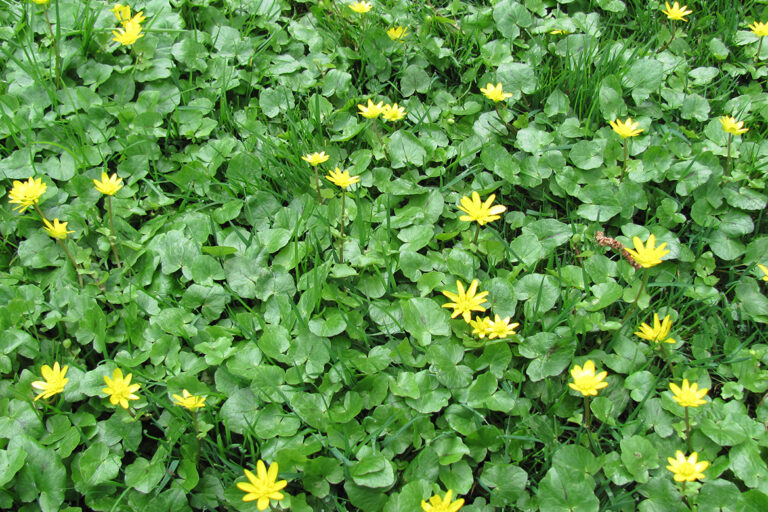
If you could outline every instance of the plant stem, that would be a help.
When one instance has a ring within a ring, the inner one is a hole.
[[[372,119],[375,135],[376,135],[379,142],[382,147],[384,146],[379,132],[377,122],[377,118]]]
[[[473,245],[477,243],[478,238],[480,230],[480,224],[478,223],[476,227],[475,234],[472,243]]]
[[[647,268],[644,273],[643,281],[642,281],[640,290],[639,291],[629,310],[624,317],[621,322],[622,325],[625,324],[629,317],[636,307],[640,297],[642,294],[646,286],[649,276]]]
[[[61,59],[56,37],[54,36],[52,25],[49,18],[47,10],[47,3],[44,9],[45,18],[47,22],[49,30],[52,40],[53,47],[55,55],[55,78],[57,87],[61,87]]]
[[[343,252],[344,232],[345,210],[345,189],[342,188],[342,193],[341,216],[340,234],[339,249],[339,255],[340,263],[344,263]]]
[[[669,368],[672,375],[674,376],[674,366],[670,359],[669,354],[666,349],[664,342],[659,342],[660,348],[663,354],[665,360]]]
[[[499,106],[500,102],[494,102],[494,107],[495,105],[496,112],[500,120],[502,121],[509,131],[511,131],[511,126],[506,122],[502,116],[501,111]],[[504,105],[506,106],[506,102]]]
[[[318,197],[318,201],[321,205],[322,203],[322,199],[320,191],[320,183],[318,171],[317,166],[313,166],[314,170],[315,177],[316,187]]]
[[[56,239],[59,243],[64,251],[66,255],[72,264],[76,272],[79,284],[81,288],[84,286],[83,280],[79,270],[79,266],[78,266],[63,240],[61,239]]]
[[[762,43],[763,41],[763,37],[760,37],[758,46],[757,51],[757,52],[755,55],[755,62],[759,61],[759,57],[761,50]]]
[[[728,137],[727,150],[727,159],[726,163],[725,176],[729,176],[730,172],[731,150],[731,146],[733,135],[734,134],[729,133]]]
[[[196,448],[194,461],[195,463],[195,467],[197,467],[199,458],[201,443],[199,436],[198,413],[197,409],[194,409],[192,415],[193,413],[193,423],[195,432]]]
[[[628,147],[629,141],[628,137],[623,139],[624,144],[623,151],[623,163],[622,170],[620,178],[620,181],[623,181],[625,174],[627,165],[628,155]]]
[[[589,430],[591,425],[590,403],[590,399],[588,395],[584,397],[585,403],[585,425],[587,430]]]
[[[658,54],[670,46],[674,40],[676,35],[676,31],[674,25],[674,23],[671,28],[672,34],[672,36],[670,40],[657,51]]]
[[[121,263],[118,254],[115,242],[116,238],[113,219],[113,213],[111,201],[111,196],[108,194],[107,199],[111,236],[109,239],[118,268],[121,268]]]
[[[685,416],[686,432],[686,436],[689,453],[693,452],[691,435],[690,430],[689,408],[684,406]]]

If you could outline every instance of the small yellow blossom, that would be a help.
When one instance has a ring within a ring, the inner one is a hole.
[[[550,34],[553,35],[567,35],[569,32],[566,30],[558,29],[557,29],[550,31]]]
[[[477,336],[482,339],[487,335],[492,324],[492,320],[488,317],[479,317],[475,319],[468,322],[473,329],[472,334]]]
[[[599,390],[608,386],[608,382],[603,382],[607,375],[606,370],[595,375],[595,366],[592,360],[585,361],[583,368],[576,364],[570,372],[574,382],[569,384],[569,387],[580,392],[584,396],[596,396]]]
[[[639,128],[639,122],[633,122],[631,118],[627,118],[626,122],[622,122],[619,118],[608,123],[611,127],[622,139],[639,135],[639,134],[645,130]]]
[[[141,24],[132,19],[122,23],[123,27],[113,30],[112,33],[114,35],[113,40],[124,46],[128,46],[133,44],[140,38],[144,36]]]
[[[482,202],[477,191],[473,191],[471,199],[467,196],[460,198],[461,205],[457,208],[467,214],[459,217],[459,220],[469,222],[476,221],[481,226],[487,223],[491,222],[500,218],[500,214],[506,211],[506,207],[502,205],[497,205],[491,206],[496,196],[492,193],[485,202]]]
[[[205,405],[205,401],[207,397],[203,396],[199,396],[190,394],[190,392],[183,388],[182,392],[182,396],[175,394],[172,395],[175,404],[183,407],[189,410],[194,411],[199,408],[203,408]]]
[[[367,106],[360,104],[357,105],[359,109],[359,114],[368,119],[373,119],[378,117],[383,111],[383,102],[379,102],[378,104],[374,104],[371,99],[368,99]]]
[[[52,238],[59,239],[63,240],[67,238],[67,235],[75,231],[66,230],[68,222],[59,222],[59,220],[55,218],[51,224],[47,219],[43,218],[44,228],[43,228]]]
[[[487,83],[485,88],[479,88],[485,97],[495,102],[503,101],[513,96],[513,94],[503,92],[503,88],[500,82],[495,85],[495,86],[491,83]]]
[[[682,388],[673,383],[670,383],[670,389],[673,394],[673,398],[681,407],[696,407],[707,403],[703,398],[708,394],[708,388],[698,389],[698,383],[689,384],[688,379],[684,379],[682,383]]]
[[[666,315],[664,319],[660,322],[658,314],[654,313],[653,327],[643,322],[639,327],[640,330],[634,333],[636,335],[640,338],[656,343],[664,343],[673,344],[677,342],[674,338],[668,337],[672,323],[670,316]]]
[[[122,182],[122,178],[119,178],[115,172],[112,176],[108,176],[106,172],[102,172],[100,181],[95,179],[93,180],[94,186],[98,192],[103,193],[101,194],[112,196],[123,187]]]
[[[113,8],[110,10],[115,16],[118,22],[122,22],[127,21],[131,18],[131,8],[127,5],[115,4]]]
[[[372,4],[369,2],[363,0],[361,1],[355,1],[348,5],[350,9],[357,13],[362,14],[369,12],[372,8]]]
[[[312,166],[316,167],[321,163],[326,162],[330,157],[323,151],[321,152],[316,152],[302,156],[301,158]]]
[[[466,292],[461,281],[456,281],[458,294],[447,291],[441,291],[445,296],[454,302],[443,304],[443,308],[452,308],[453,312],[450,318],[455,318],[461,314],[465,322],[470,323],[472,311],[485,312],[486,308],[481,305],[486,302],[485,297],[490,293],[487,291],[477,293],[479,282],[476,278],[472,282]]]
[[[38,204],[40,197],[47,191],[47,185],[39,178],[34,179],[30,176],[26,182],[14,181],[12,190],[8,194],[10,203],[20,205],[12,208],[22,213],[29,207]]]
[[[644,268],[650,268],[662,262],[661,258],[671,251],[665,249],[667,242],[663,243],[657,247],[655,245],[656,242],[655,235],[651,234],[644,245],[638,236],[633,237],[634,249],[626,249],[636,262]]]
[[[499,315],[495,315],[494,320],[490,322],[487,332],[488,336],[491,340],[496,338],[503,339],[516,334],[515,328],[516,328],[521,324],[515,323],[510,324],[510,317],[506,317],[502,319]]]
[[[685,17],[694,11],[687,9],[687,5],[680,7],[679,3],[676,0],[672,6],[667,2],[665,2],[666,10],[662,10],[663,13],[667,15],[668,19],[674,21],[688,21]]]
[[[422,500],[421,505],[423,512],[456,512],[463,507],[465,500],[462,498],[452,502],[453,490],[449,489],[443,498],[439,495],[434,495],[429,498],[429,502]]]
[[[697,452],[693,452],[690,457],[686,458],[682,451],[678,450],[676,453],[676,458],[668,457],[669,465],[665,467],[674,474],[674,480],[678,482],[691,482],[696,480],[705,478],[703,471],[709,466],[709,462],[704,461],[698,462],[698,456]]]
[[[350,176],[348,169],[342,172],[337,166],[334,170],[329,173],[326,177],[329,181],[343,189],[345,189],[355,183],[358,183],[360,180],[359,176]]]
[[[750,129],[744,127],[744,121],[736,121],[735,117],[727,116],[723,116],[719,118],[719,120],[722,126],[722,129],[726,132],[733,135],[740,135],[747,132]]]
[[[766,265],[759,264],[757,265],[763,273],[764,274],[761,280],[768,281],[768,267],[764,266]]]
[[[384,121],[396,122],[404,118],[406,114],[404,107],[400,107],[397,103],[391,104],[393,105],[387,104],[383,106],[381,114]]]
[[[132,377],[130,373],[124,377],[120,369],[116,368],[111,379],[106,374],[103,378],[107,386],[101,390],[109,396],[111,405],[119,405],[127,410],[129,404],[128,400],[139,400],[138,396],[134,394],[140,387],[140,384],[130,384]]]
[[[387,30],[387,34],[392,41],[400,42],[404,42],[403,40],[407,34],[409,28],[401,26],[393,27]]]
[[[57,394],[62,393],[69,379],[65,378],[68,368],[66,364],[62,369],[57,361],[52,368],[46,364],[41,367],[41,371],[44,381],[35,381],[31,383],[32,387],[41,391],[34,399],[34,402],[41,398],[47,399]]]
[[[50,0],[32,0],[35,4],[42,5],[46,5],[48,4]]]
[[[768,23],[754,22],[753,24],[749,25],[749,29],[753,32],[755,36],[759,37],[763,37],[768,36]]]
[[[272,463],[267,471],[265,464],[262,460],[257,460],[256,475],[246,469],[244,473],[249,482],[241,482],[237,483],[237,488],[247,493],[242,497],[243,501],[248,502],[257,500],[257,508],[261,511],[266,510],[269,506],[270,500],[281,501],[285,496],[279,491],[286,487],[288,481],[284,480],[277,481],[278,473],[278,462]]]

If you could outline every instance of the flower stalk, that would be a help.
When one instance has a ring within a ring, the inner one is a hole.
[[[341,220],[340,227],[339,250],[339,257],[340,263],[344,263],[343,250],[344,237],[345,223],[345,190],[346,189],[342,188],[341,205]]]
[[[111,246],[118,268],[121,268],[121,264],[116,245],[116,236],[114,227],[113,214],[112,204],[111,199],[112,195],[108,195],[107,198],[108,212],[109,216],[110,232],[109,242]]]
[[[57,87],[61,87],[61,61],[60,52],[58,46],[57,39],[53,31],[52,24],[49,18],[47,9],[49,4],[46,4],[44,8],[44,14],[47,24],[52,41],[52,44],[55,55],[55,80]],[[58,18],[58,3],[57,5],[57,20]],[[57,29],[58,31],[58,24]]]
[[[56,238],[59,244],[63,250],[65,254],[73,266],[77,276],[80,287],[82,288],[84,284],[81,273],[80,272],[80,268],[77,264],[74,258],[68,249],[62,238]],[[43,213],[40,209],[37,203],[35,203],[34,207],[41,219],[44,223],[48,223],[47,219]]]

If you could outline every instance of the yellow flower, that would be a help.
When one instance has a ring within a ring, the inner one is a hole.
[[[697,462],[698,456],[697,452],[693,452],[688,459],[679,449],[676,453],[676,458],[668,458],[669,465],[665,467],[674,474],[674,480],[678,482],[691,482],[696,480],[705,478],[703,471],[709,466],[709,462],[705,461]]]
[[[469,322],[473,329],[472,334],[476,335],[480,338],[483,339],[488,333],[492,323],[492,320],[488,317],[478,317],[478,318]]]
[[[383,107],[381,112],[382,118],[386,121],[395,122],[400,120],[404,118],[406,114],[405,108],[398,106],[397,102],[391,105],[387,104]]]
[[[606,370],[595,375],[595,366],[592,360],[585,361],[583,368],[576,364],[570,372],[574,380],[574,383],[569,383],[569,387],[580,392],[585,396],[596,396],[599,390],[607,387],[608,383],[603,381],[607,375]]]
[[[122,188],[122,178],[119,178],[115,172],[110,178],[105,172],[102,172],[100,181],[95,179],[93,181],[95,187],[97,191],[105,195],[113,195]]]
[[[444,304],[442,307],[447,308],[453,308],[453,312],[450,318],[455,318],[461,314],[465,322],[470,323],[472,311],[485,312],[486,308],[481,305],[486,302],[485,297],[490,293],[487,291],[477,293],[479,282],[476,278],[470,285],[468,290],[465,291],[463,284],[457,280],[457,285],[458,295],[448,291],[441,291],[445,296],[454,302]]]
[[[330,157],[323,151],[319,153],[315,152],[316,153],[307,154],[301,157],[304,161],[308,162],[312,166],[317,166],[321,163],[326,162]]]
[[[357,105],[359,109],[359,114],[368,119],[373,119],[378,117],[383,111],[383,102],[379,102],[378,104],[374,104],[371,99],[368,99],[367,106],[360,104]]]
[[[387,30],[387,34],[392,41],[404,42],[403,40],[407,34],[409,28],[401,26],[393,27]]]
[[[257,500],[257,506],[258,510],[262,511],[267,509],[271,500],[279,501],[283,499],[284,495],[280,492],[287,484],[286,480],[277,481],[278,471],[278,466],[277,462],[272,463],[267,471],[263,460],[257,460],[257,476],[247,469],[243,472],[250,482],[241,482],[237,483],[237,487],[246,493],[242,499],[246,502]]]
[[[131,22],[139,24],[145,21],[146,17],[143,15],[143,11],[138,11],[140,12],[136,13],[133,17],[128,20],[123,21],[122,24],[125,27],[126,23]]]
[[[128,21],[131,17],[131,8],[127,5],[115,4],[113,8],[110,10],[115,16],[118,22]]]
[[[424,512],[456,512],[463,507],[465,500],[463,499],[459,499],[453,502],[452,499],[453,492],[450,488],[446,493],[444,498],[441,498],[440,495],[435,495],[429,498],[429,503],[423,500],[421,502],[421,507]]]
[[[761,264],[756,265],[758,266],[763,273],[764,275],[761,280],[768,281],[768,267],[765,266]]]
[[[670,316],[666,315],[664,319],[660,323],[658,314],[654,313],[653,327],[643,322],[639,327],[640,331],[635,332],[634,334],[643,339],[657,343],[666,343],[673,344],[677,342],[674,338],[668,337],[672,323]]]
[[[35,4],[42,5],[46,5],[48,4],[50,0],[32,0]]]
[[[509,93],[504,93],[502,85],[499,81],[495,86],[491,83],[487,83],[485,88],[480,88],[480,90],[484,95],[487,98],[495,102],[503,101],[513,96],[513,94]]]
[[[65,377],[68,367],[66,364],[62,369],[57,361],[52,368],[46,364],[41,367],[41,373],[45,381],[35,381],[31,383],[32,387],[42,391],[33,399],[36,401],[41,398],[47,399],[63,391],[69,379]]]
[[[62,240],[67,238],[67,235],[74,232],[66,229],[67,225],[67,221],[62,223],[55,218],[52,225],[47,219],[43,218],[44,225],[45,225],[43,229],[53,238]]]
[[[718,119],[721,123],[723,130],[728,133],[734,135],[739,135],[745,133],[750,129],[744,127],[744,121],[738,121],[734,118],[729,116],[723,116]]]
[[[47,191],[47,185],[39,178],[34,179],[30,177],[26,182],[14,181],[12,190],[8,194],[10,203],[20,205],[12,209],[22,213],[29,207],[38,204],[40,197]]]
[[[627,118],[626,122],[623,122],[619,119],[608,123],[611,127],[622,139],[639,135],[639,134],[645,130],[639,128],[639,122],[633,122],[631,118]]]
[[[515,328],[516,328],[521,324],[517,323],[510,324],[510,317],[506,317],[502,319],[496,314],[494,320],[490,322],[490,325],[487,331],[489,339],[497,338],[502,339],[516,334]]]
[[[359,176],[350,176],[349,171],[347,170],[342,171],[337,167],[325,177],[334,184],[344,189],[348,188],[351,185],[360,181]]]
[[[357,13],[362,14],[369,12],[372,8],[372,4],[369,2],[363,0],[361,1],[355,1],[348,5],[350,9]]]
[[[113,40],[120,43],[121,45],[126,46],[134,44],[138,39],[144,36],[141,24],[132,19],[122,23],[123,27],[117,29],[112,31],[114,36]]]
[[[670,389],[674,395],[673,398],[681,407],[696,407],[708,403],[703,399],[707,394],[709,388],[698,389],[698,383],[689,384],[688,379],[683,379],[682,388],[673,383],[670,383]]]
[[[550,34],[553,35],[565,35],[569,33],[567,30],[557,29],[550,31]]]
[[[651,234],[647,240],[646,245],[644,245],[638,236],[633,237],[634,249],[626,249],[636,262],[644,268],[649,268],[661,263],[661,258],[671,251],[665,250],[666,242],[657,247],[655,245],[655,235]]]
[[[753,24],[749,25],[749,29],[758,37],[763,37],[768,36],[768,23],[754,22]]]
[[[130,373],[124,377],[120,369],[116,368],[111,379],[106,374],[103,378],[107,386],[101,390],[109,396],[111,404],[116,405],[119,403],[122,408],[127,409],[129,404],[127,400],[139,400],[138,396],[134,394],[140,387],[140,384],[130,384],[132,376]]]
[[[199,408],[203,408],[205,405],[205,401],[207,397],[203,396],[199,396],[190,394],[186,389],[183,389],[182,392],[183,397],[176,394],[171,395],[175,404],[183,407],[189,410],[193,411]]]
[[[694,11],[687,9],[687,5],[680,7],[679,3],[676,0],[672,6],[667,2],[665,2],[666,10],[662,10],[663,13],[667,15],[668,19],[674,21],[687,21],[687,19],[683,17],[690,14]]]
[[[495,198],[495,194],[491,194],[485,202],[482,202],[478,193],[474,191],[471,198],[467,196],[460,198],[461,206],[457,207],[468,215],[459,216],[460,220],[469,222],[476,221],[481,226],[487,223],[491,222],[500,218],[500,214],[506,210],[506,207],[502,205],[491,206]]]

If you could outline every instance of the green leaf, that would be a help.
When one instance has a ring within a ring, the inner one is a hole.
[[[24,466],[27,456],[27,455],[23,448],[18,444],[13,444],[6,450],[0,450],[0,489],[4,488],[5,485],[13,479],[15,474]]]
[[[391,486],[395,481],[393,468],[387,458],[380,454],[371,454],[363,457],[357,462],[350,467],[350,475],[356,484],[364,487],[373,488],[381,488]]]
[[[407,300],[402,300],[400,304],[403,314],[403,325],[406,331],[417,339],[422,346],[426,346],[431,342],[432,336],[450,336],[450,329],[446,309],[442,308],[436,301],[428,298],[414,298]]]
[[[580,141],[574,144],[568,155],[576,167],[586,170],[598,168],[603,164],[603,156],[604,150],[602,145],[595,141]]]
[[[396,169],[404,167],[408,164],[416,166],[420,166],[424,164],[426,160],[426,151],[417,138],[408,131],[398,130],[391,135],[388,146],[392,168]]]
[[[641,436],[634,436],[622,439],[620,444],[621,448],[621,459],[625,467],[637,482],[644,483],[649,480],[649,470],[656,469],[659,465],[659,456],[657,451],[653,444],[647,439]]]
[[[102,442],[97,442],[90,445],[80,456],[75,458],[75,465],[76,471],[73,475],[75,486],[80,492],[85,493],[90,489],[100,484],[113,480],[118,474],[121,466],[120,459],[115,453],[111,453],[107,445]]]
[[[135,488],[138,491],[145,494],[155,489],[157,485],[165,474],[165,466],[160,462],[151,462],[141,456],[137,460],[125,468],[125,482],[127,486]]]
[[[589,484],[582,480],[571,479],[556,468],[552,467],[547,472],[544,478],[540,481],[536,495],[538,499],[540,509],[552,512],[597,512],[599,508],[599,501]]]

